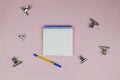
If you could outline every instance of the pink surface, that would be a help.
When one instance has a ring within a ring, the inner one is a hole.
[[[118,0],[27,0],[0,0],[0,56],[0,80],[120,80],[120,48],[119,50],[120,44],[120,35],[119,37],[120,29],[120,1]],[[58,68],[43,61],[33,56],[33,53],[38,53],[36,54],[42,55],[42,27],[45,25],[51,25],[49,24],[53,24],[60,25],[58,24],[64,25],[68,24],[73,25],[74,29],[74,56],[70,57],[47,56],[44,56],[62,65],[62,68]],[[108,54],[104,56],[100,54],[100,49],[97,47],[100,45],[106,45],[111,47],[111,48],[108,52]],[[20,8],[22,6],[26,4],[32,4],[32,9],[29,11],[30,15],[26,16]],[[16,56],[24,62],[20,65],[14,68],[12,66],[13,62],[11,60],[12,56]],[[88,26],[89,22],[89,18],[93,18],[100,23],[100,26],[97,26],[92,29],[91,30]],[[84,64],[80,64],[79,56],[80,54],[87,57],[88,59]],[[27,36],[24,42],[18,38],[18,34],[23,34],[24,32]]]

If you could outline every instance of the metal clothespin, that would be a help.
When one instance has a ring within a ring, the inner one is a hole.
[[[91,28],[93,28],[96,24],[98,27],[99,23],[98,22],[91,18],[90,17],[90,22],[91,22],[89,26]]]
[[[22,9],[25,14],[26,12],[27,17],[29,15],[28,11],[32,8],[31,5],[28,5],[20,8]]]
[[[80,54],[80,59],[81,61],[80,62],[81,64],[85,62],[87,59],[88,58],[86,58],[81,55]]]
[[[108,46],[99,46],[100,49],[102,49],[101,52],[104,56],[105,55],[107,54],[107,50],[111,48]]]
[[[14,62],[13,67],[15,67],[23,62],[19,60],[15,57],[13,57],[12,60]]]
[[[26,34],[22,34],[17,36],[19,37],[19,38],[23,40],[25,40],[26,36]]]

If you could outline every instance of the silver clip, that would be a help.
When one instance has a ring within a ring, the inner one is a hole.
[[[20,39],[25,40],[26,36],[26,34],[22,34],[18,36]]]
[[[81,61],[80,62],[81,64],[85,62],[87,59],[88,58],[86,58],[81,55],[80,54],[80,59]]]
[[[15,67],[23,62],[19,60],[15,57],[13,57],[12,60],[14,62],[13,67]]]
[[[96,24],[98,27],[99,23],[98,22],[91,18],[90,19],[91,22],[89,26],[91,28],[93,28]]]
[[[101,52],[104,56],[105,55],[107,54],[107,50],[111,48],[108,46],[99,46],[100,49],[102,49]]]
[[[20,8],[22,9],[25,14],[26,12],[27,17],[29,15],[28,11],[32,8],[31,5],[26,5],[28,6],[22,7]]]

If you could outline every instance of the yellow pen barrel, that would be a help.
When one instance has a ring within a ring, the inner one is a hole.
[[[39,58],[51,64],[54,64],[52,61],[41,56],[36,56]]]
[[[34,56],[41,59],[45,61],[58,67],[63,67],[57,63],[52,61],[48,59],[43,57],[36,54],[33,54]]]

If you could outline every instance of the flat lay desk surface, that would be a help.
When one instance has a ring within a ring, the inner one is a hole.
[[[120,34],[120,1],[118,0],[0,0],[0,80],[120,80]],[[74,51],[73,56],[43,56],[58,63],[62,65],[62,69],[49,64],[33,56],[33,52],[37,54],[42,55],[42,29],[44,25],[72,25],[74,29]],[[112,47],[108,51],[107,55],[103,55],[99,52],[102,51],[97,47],[101,45],[104,45]],[[19,8],[27,4],[32,4],[32,9],[28,11],[30,12],[28,16]],[[100,25],[93,28],[88,28],[89,22],[89,18],[93,18],[94,19],[100,23]],[[14,56],[18,57],[18,59],[23,61],[23,63],[13,68],[13,66],[12,68],[13,63],[11,59]],[[80,65],[80,61],[79,56],[82,55],[86,57],[87,61]],[[24,41],[19,38],[18,37],[19,34],[26,34],[26,37]]]

